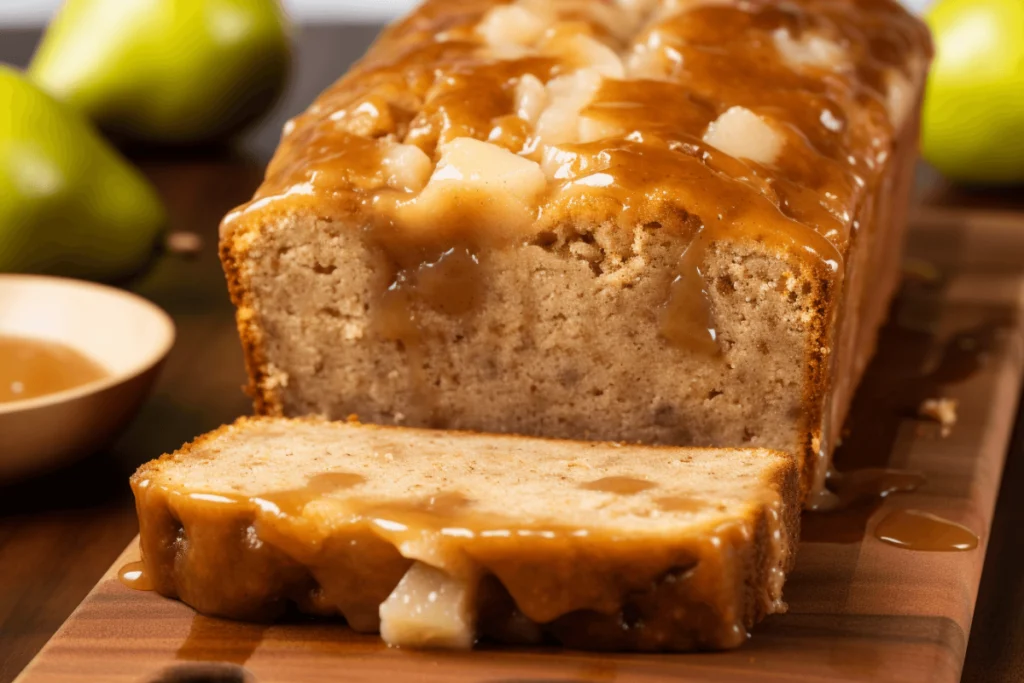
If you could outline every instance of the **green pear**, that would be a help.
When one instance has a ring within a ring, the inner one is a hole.
[[[1024,0],[939,0],[929,11],[927,18],[936,42],[936,57],[929,79],[923,118],[923,155],[948,178],[974,184],[1007,184],[1024,182]]]
[[[105,141],[85,118],[50,96],[16,70],[0,65],[0,272],[46,273],[100,280],[114,280],[134,273],[148,261],[166,220],[162,205],[152,186]]]
[[[149,144],[197,144],[225,139],[266,113],[284,89],[290,66],[290,42],[285,18],[277,0],[67,0],[48,28],[29,69],[30,76],[56,96],[70,103],[116,137]]]

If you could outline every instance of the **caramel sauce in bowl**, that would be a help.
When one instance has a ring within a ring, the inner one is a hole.
[[[52,341],[0,335],[0,403],[28,400],[76,388],[106,378],[108,373],[103,366],[67,345]]]
[[[128,423],[149,392],[164,359],[174,342],[174,326],[168,315],[153,304],[133,294],[110,287],[77,280],[42,276],[1,274],[0,279],[0,445],[0,482],[6,483],[31,474],[51,469],[78,457],[90,454],[110,441]]]

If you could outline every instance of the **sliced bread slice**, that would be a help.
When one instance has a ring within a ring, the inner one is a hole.
[[[241,619],[272,620],[293,606],[306,613],[344,616],[356,631],[380,632],[391,645],[468,647],[480,638],[519,643],[559,642],[570,647],[636,650],[718,649],[738,646],[761,617],[784,609],[781,586],[793,561],[799,521],[799,479],[795,461],[773,451],[631,446],[274,418],[245,418],[141,467],[133,477],[145,570],[157,592],[183,600],[203,613]]]

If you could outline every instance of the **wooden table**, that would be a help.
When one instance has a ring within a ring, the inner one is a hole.
[[[194,259],[166,256],[131,288],[164,307],[174,318],[180,335],[156,392],[127,433],[109,450],[62,471],[0,491],[0,683],[11,681],[71,612],[137,531],[126,479],[136,465],[250,409],[240,389],[245,374],[215,249],[216,227],[221,216],[253,192],[285,117],[299,111],[365,49],[375,32],[375,27],[335,27],[305,28],[293,86],[275,116],[243,140],[236,151],[212,151],[168,158],[138,160],[160,189],[171,212],[174,229],[194,231],[205,239],[204,249]],[[990,542],[963,681],[1024,681],[1024,576],[1019,529],[1024,528],[1024,507],[1014,497],[1024,492],[1024,419],[1020,417],[1010,454]],[[922,215],[952,234],[962,222],[991,221],[1007,231],[1024,230],[1024,201],[1009,193],[973,195],[951,191],[933,178],[924,177]],[[26,63],[39,35],[33,31],[0,31],[0,62]],[[1024,255],[1009,249],[1001,252],[993,267],[1024,269]],[[928,254],[928,243],[915,245],[915,253]]]

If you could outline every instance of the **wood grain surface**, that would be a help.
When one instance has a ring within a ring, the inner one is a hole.
[[[950,276],[939,288],[912,286],[902,309],[919,323],[891,326],[859,398],[839,467],[889,462],[898,467],[918,467],[930,473],[929,484],[913,496],[894,497],[886,505],[940,509],[982,533],[983,548],[970,554],[925,556],[867,541],[863,544],[805,544],[798,569],[787,589],[792,613],[766,621],[746,648],[724,655],[607,658],[571,653],[491,652],[449,656],[385,651],[375,639],[353,637],[339,625],[303,624],[297,640],[294,626],[261,627],[197,619],[183,606],[103,580],[24,680],[148,680],[146,672],[183,658],[242,661],[263,680],[295,680],[312,666],[324,680],[531,680],[657,680],[685,672],[688,680],[831,680],[836,671],[861,680],[955,680],[970,630],[963,681],[1024,681],[1024,546],[1020,543],[1024,519],[1024,430],[1018,429],[991,534],[987,534],[1005,444],[1015,414],[1020,378],[1020,337],[1015,321],[1024,269],[1024,201],[1020,192],[981,193],[955,190],[927,176],[909,251],[938,266]],[[148,276],[126,285],[169,310],[177,323],[180,337],[156,392],[130,430],[109,449],[67,469],[0,490],[0,683],[11,682],[78,604],[136,532],[126,478],[136,465],[250,409],[239,389],[244,372],[213,243],[221,214],[253,191],[285,117],[304,108],[373,39],[374,27],[318,27],[302,30],[297,72],[289,95],[271,120],[248,136],[234,153],[215,150],[140,161],[167,201],[174,229],[193,231],[207,240],[197,259],[162,256]],[[914,400],[926,394],[960,396],[962,422],[948,439],[937,438],[934,427],[913,420]],[[39,35],[34,31],[0,31],[0,61],[25,64]],[[210,670],[205,680],[242,680],[237,669]],[[971,616],[984,551],[988,554],[972,629]]]

